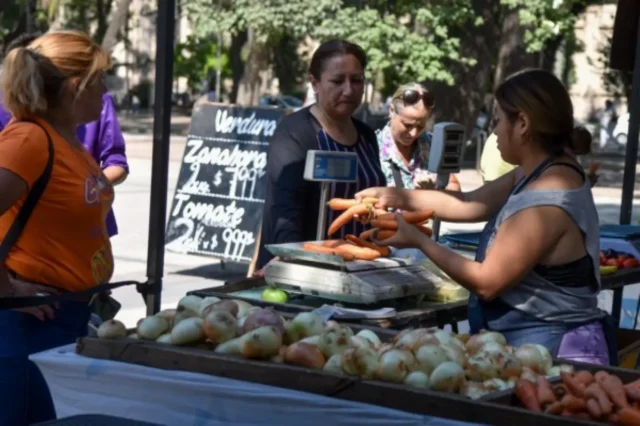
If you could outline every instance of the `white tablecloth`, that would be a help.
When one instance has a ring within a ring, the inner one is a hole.
[[[355,426],[359,425],[374,426],[468,426],[468,423],[418,415],[371,405],[341,400],[292,390],[195,373],[164,370],[124,363],[86,358],[75,353],[75,344],[32,355],[31,359],[39,366],[49,385],[59,418],[81,414],[107,414],[172,426],[251,425]]]

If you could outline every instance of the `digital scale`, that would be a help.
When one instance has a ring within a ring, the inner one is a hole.
[[[441,286],[453,282],[430,261],[394,257],[395,249],[389,258],[380,258],[373,261],[344,261],[342,257],[304,251],[301,243],[267,245],[266,249],[277,258],[267,264],[264,276],[266,283],[292,293],[299,293],[352,304],[375,304],[382,301],[405,298],[431,292]],[[305,180],[321,182],[321,195],[316,239],[318,243],[326,239],[327,206],[330,184],[334,182],[356,182],[358,168],[357,155],[353,153],[312,150],[307,153],[304,175]],[[431,145],[429,171],[438,172],[438,181],[443,189],[447,185],[450,174],[459,172],[464,138],[464,127],[455,123],[440,123],[435,126]]]

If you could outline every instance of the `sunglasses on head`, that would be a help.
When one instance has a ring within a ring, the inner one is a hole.
[[[434,97],[427,91],[421,91],[414,89],[409,89],[403,92],[401,100],[407,105],[414,105],[421,100],[426,108],[430,109],[434,107],[435,103]]]

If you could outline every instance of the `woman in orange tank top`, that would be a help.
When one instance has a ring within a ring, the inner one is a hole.
[[[48,138],[54,147],[52,173],[47,186],[17,242],[0,268],[0,296],[6,297],[79,291],[110,281],[113,270],[113,258],[105,221],[113,200],[113,188],[95,161],[76,137],[76,126],[99,119],[105,90],[104,74],[110,64],[110,56],[83,33],[66,31],[49,33],[34,40],[29,46],[12,49],[5,58],[0,76],[0,88],[5,106],[15,117],[0,135],[0,241],[4,238],[19,212],[30,189],[43,172],[49,160]],[[86,333],[89,311],[88,301],[64,301],[57,306],[45,306],[14,311],[0,311],[0,425],[21,426],[55,419],[55,411],[46,382],[35,364],[28,360],[29,354],[71,343]]]

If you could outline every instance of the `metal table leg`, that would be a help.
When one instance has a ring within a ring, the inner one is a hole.
[[[611,313],[613,317],[617,319],[617,326],[620,327],[620,322],[622,318],[622,303],[624,287],[618,287],[613,290],[613,294],[612,309]]]

